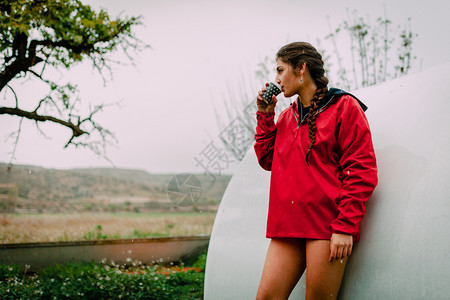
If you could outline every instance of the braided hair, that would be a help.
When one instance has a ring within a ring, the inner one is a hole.
[[[325,76],[324,63],[321,55],[313,46],[306,42],[293,42],[282,47],[276,54],[276,58],[292,66],[295,72],[297,72],[298,68],[305,63],[309,70],[310,75],[317,87],[316,91],[311,102],[310,112],[307,119],[309,132],[310,144],[305,158],[307,163],[309,164],[309,157],[311,150],[315,144],[317,128],[316,125],[316,119],[319,112],[320,103],[326,95],[328,91],[328,78]]]

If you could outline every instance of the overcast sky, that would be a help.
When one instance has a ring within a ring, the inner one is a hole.
[[[99,117],[103,125],[115,133],[119,143],[108,149],[108,155],[116,167],[143,169],[151,173],[188,172],[203,172],[202,168],[196,164],[195,158],[201,158],[208,146],[214,145],[225,151],[218,138],[219,133],[214,108],[222,112],[225,108],[223,103],[230,87],[238,86],[242,78],[253,78],[256,65],[267,55],[273,57],[278,48],[290,41],[308,41],[315,45],[317,38],[323,39],[329,32],[327,21],[328,14],[333,27],[348,18],[346,9],[356,9],[361,16],[369,15],[372,22],[384,14],[383,3],[357,0],[333,1],[215,1],[195,0],[135,1],[92,0],[83,2],[97,8],[102,7],[112,15],[142,15],[144,25],[135,30],[138,37],[151,46],[135,57],[136,66],[114,66],[114,79],[104,85],[101,77],[85,63],[61,74],[61,80],[70,80],[79,85],[82,98],[85,103],[114,103],[120,101],[120,107],[115,106],[107,108]],[[450,61],[450,36],[446,33],[450,28],[449,12],[450,2],[444,0],[414,1],[401,0],[385,3],[387,16],[396,25],[404,25],[411,16],[411,30],[420,35],[414,42],[414,52],[417,57],[414,72]],[[69,131],[52,124],[46,124],[41,127],[51,139],[41,136],[30,121],[24,120],[14,163],[19,164],[31,164],[53,168],[112,166],[108,162],[83,149],[62,149],[70,136]],[[17,118],[0,116],[0,162],[9,162],[13,147],[12,140],[5,142],[5,137],[12,131],[17,130],[19,122]],[[28,82],[14,85],[20,100],[31,106],[40,88]],[[222,165],[224,173],[231,173],[237,164]],[[321,46],[333,56],[331,46],[325,43]],[[118,54],[112,58],[127,62],[123,55]],[[348,45],[340,45],[342,53],[348,52]],[[230,121],[223,113],[223,122]],[[248,98],[248,103],[253,102],[254,98]]]

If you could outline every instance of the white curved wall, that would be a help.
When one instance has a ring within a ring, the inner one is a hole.
[[[367,212],[362,224],[361,237],[348,264],[339,299],[450,299],[450,253],[450,93],[446,91],[450,80],[450,63],[431,69],[354,92],[369,108],[367,114],[372,131],[379,170],[379,184],[367,205]],[[205,299],[255,299],[269,241],[265,237],[270,173],[261,169],[257,162],[253,149],[250,149],[229,184],[217,214],[210,241],[206,268],[205,289]],[[290,299],[304,299],[304,275],[291,295]]]

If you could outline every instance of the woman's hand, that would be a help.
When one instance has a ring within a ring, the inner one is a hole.
[[[353,240],[353,236],[351,235],[345,234],[341,234],[333,233],[331,237],[330,244],[330,254],[329,261],[331,262],[336,259],[341,259],[350,256],[351,252],[352,252]]]
[[[266,88],[269,84],[270,83],[265,83],[266,87],[265,87],[261,90],[259,92],[257,97],[257,101],[258,111],[264,113],[270,113],[274,112],[277,101],[277,99],[273,94],[272,98],[272,102],[269,104],[266,103],[264,99],[263,101],[262,95],[266,90]]]

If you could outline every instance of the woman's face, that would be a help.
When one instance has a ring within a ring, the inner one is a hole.
[[[277,72],[276,81],[281,87],[282,92],[283,92],[285,97],[290,97],[294,95],[299,93],[300,85],[300,78],[303,71],[299,70],[296,75],[292,66],[284,62],[280,59],[277,59]]]

